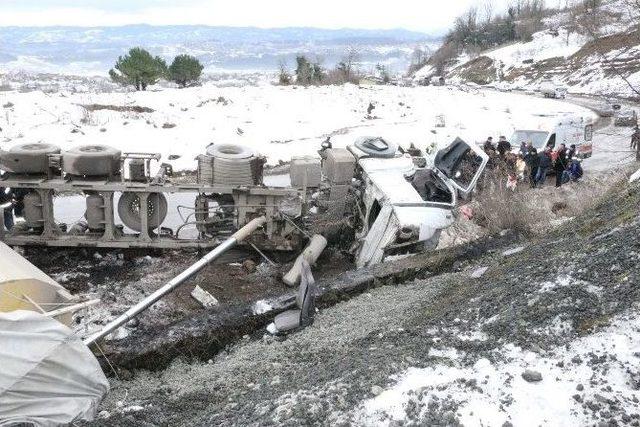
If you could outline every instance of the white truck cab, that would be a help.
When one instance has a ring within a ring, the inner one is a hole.
[[[412,156],[396,151],[396,147],[379,138],[364,138],[347,148],[356,157],[356,174],[361,183],[359,204],[361,216],[356,234],[356,262],[359,267],[382,262],[386,256],[410,253],[436,247],[442,230],[452,225],[455,219],[453,212],[459,198],[469,199],[488,161],[488,157],[481,149],[458,138],[451,144],[436,154],[433,168],[416,168]]]
[[[564,142],[568,150],[571,145],[575,145],[577,156],[581,158],[587,158],[592,155],[593,125],[591,118],[573,115],[569,115],[552,122],[542,123],[535,128],[526,127],[522,128],[516,128],[510,139],[512,146],[517,149],[522,142],[531,142],[534,147],[539,151],[547,147],[555,148]]]

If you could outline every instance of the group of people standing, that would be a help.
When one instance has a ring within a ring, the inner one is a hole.
[[[507,186],[514,190],[519,180],[528,181],[531,188],[538,188],[543,186],[546,181],[547,176],[552,170],[555,174],[555,186],[560,187],[565,183],[578,180],[583,176],[583,172],[580,161],[577,157],[576,145],[572,144],[568,149],[563,143],[554,151],[552,146],[547,146],[542,150],[538,151],[533,145],[531,141],[526,142],[522,141],[518,150],[514,152],[511,143],[503,136],[501,136],[495,145],[492,137],[487,138],[483,146],[484,151],[489,157],[488,169],[505,169],[507,177]]]

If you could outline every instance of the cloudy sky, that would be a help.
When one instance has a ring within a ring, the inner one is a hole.
[[[403,28],[433,33],[449,28],[454,18],[473,5],[480,4],[481,10],[486,0],[326,0],[312,2],[303,0],[87,0],[0,0],[0,26],[42,26],[59,25],[82,26],[120,25],[144,23],[157,25],[174,24],[195,24],[237,26],[279,27],[294,26],[309,26],[327,28]],[[510,0],[492,0],[494,10],[503,9]]]

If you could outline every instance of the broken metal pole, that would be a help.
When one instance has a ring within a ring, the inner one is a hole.
[[[132,319],[196,274],[203,268],[217,258],[222,254],[246,238],[257,229],[266,223],[266,217],[262,216],[254,219],[241,228],[229,238],[225,240],[219,245],[166,284],[132,307],[123,314],[106,325],[103,329],[88,337],[83,341],[86,345],[90,345],[105,336],[109,334]]]
[[[288,273],[284,275],[283,282],[290,287],[296,286],[301,278],[302,272],[302,261],[306,260],[309,265],[313,265],[325,248],[327,244],[327,240],[321,235],[315,233],[312,237],[308,245],[298,257],[293,266]]]

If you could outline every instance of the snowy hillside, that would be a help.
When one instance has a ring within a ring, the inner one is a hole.
[[[531,40],[512,43],[471,55],[464,51],[451,61],[445,72],[449,81],[458,82],[468,81],[482,85],[499,83],[505,88],[535,89],[543,79],[551,79],[557,83],[565,86],[574,93],[617,95],[626,97],[637,96],[620,76],[626,77],[633,86],[640,87],[640,11],[628,9],[629,1],[615,0],[603,4],[596,13],[599,21],[590,27],[581,22],[587,19],[574,11],[556,11],[544,19],[544,30],[534,33]],[[415,74],[417,78],[424,78],[435,74],[434,64],[429,64]]]
[[[144,92],[72,93],[65,91],[50,94],[39,91],[24,93],[13,91],[0,93],[0,147],[4,149],[19,143],[36,142],[54,143],[66,148],[81,144],[96,143],[112,145],[124,151],[161,152],[164,159],[177,158],[173,163],[176,169],[195,169],[195,156],[202,153],[209,143],[236,143],[251,146],[267,156],[270,164],[291,160],[291,156],[314,154],[326,137],[330,136],[335,146],[344,146],[353,142],[357,136],[370,135],[382,136],[405,146],[413,143],[422,148],[433,143],[445,145],[457,136],[477,143],[489,136],[510,135],[514,126],[536,126],[542,119],[568,113],[591,114],[588,110],[568,104],[514,94],[476,93],[445,87],[402,88],[391,86],[360,87],[353,85],[313,87],[280,87],[267,84],[251,87],[220,87],[207,84],[202,87],[183,89],[161,89]],[[435,127],[438,115],[443,115],[446,127]],[[375,108],[367,113],[370,104]]]

